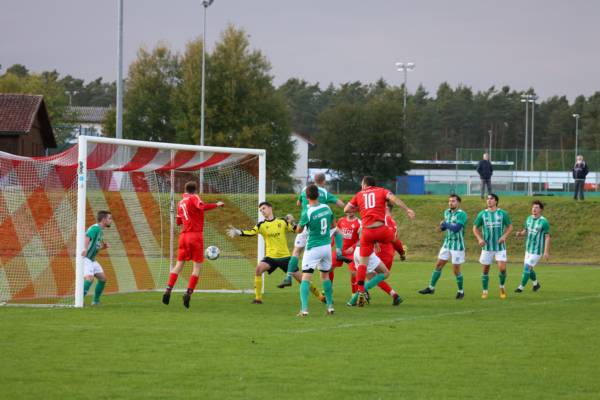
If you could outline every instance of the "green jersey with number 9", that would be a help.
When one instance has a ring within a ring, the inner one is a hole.
[[[325,245],[330,245],[330,229],[333,223],[333,214],[330,208],[325,204],[318,203],[308,207],[302,214],[299,225],[307,228],[308,236],[306,250]]]

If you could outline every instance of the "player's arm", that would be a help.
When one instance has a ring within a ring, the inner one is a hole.
[[[224,203],[220,201],[215,202],[217,203],[200,203],[200,208],[201,208],[205,211],[211,210],[220,207],[224,207]]]
[[[408,207],[405,203],[389,191],[385,199],[392,202],[405,211],[410,219],[414,219],[416,214],[413,210]]]
[[[458,232],[463,228],[463,224],[459,223],[449,223],[445,221],[442,221],[440,225],[441,232],[442,231],[448,230],[454,233]]]
[[[551,238],[549,234],[547,234],[545,240],[545,247],[543,257],[547,261],[550,255],[550,250]]]
[[[91,240],[90,238],[86,233],[84,245],[84,250],[83,250],[81,255],[84,257],[88,256],[87,255],[87,250],[89,247],[90,242]]]
[[[296,233],[301,233],[306,225],[308,225],[309,219],[308,221],[308,216],[306,212],[303,212],[302,214],[299,222],[295,229],[296,231]]]
[[[292,214],[287,214],[284,219],[286,222],[286,230],[289,232],[294,232],[296,231],[297,223],[296,223]]]
[[[510,224],[506,227],[505,232],[498,240],[498,243],[504,243],[506,240],[508,236],[513,230],[513,226],[514,225]]]
[[[357,210],[358,209],[358,205],[356,197],[356,195],[345,205],[344,209],[344,213],[345,213]]]
[[[257,225],[250,229],[245,230],[238,228],[237,228],[230,225],[229,226],[226,230],[226,234],[231,238],[233,238],[237,236],[255,236],[259,233],[259,229],[258,225]]]

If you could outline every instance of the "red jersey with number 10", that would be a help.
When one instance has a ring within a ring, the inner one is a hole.
[[[183,225],[181,232],[183,233],[192,232],[203,233],[204,217],[204,211],[213,209],[218,206],[215,204],[205,204],[197,194],[183,193],[183,199],[178,203],[177,216],[177,220],[176,218],[177,225]]]
[[[350,200],[350,204],[351,204],[359,209],[363,227],[368,227],[376,222],[385,222],[386,212],[386,204],[387,196],[391,193],[389,190],[379,187],[375,187],[373,186],[359,192]]]

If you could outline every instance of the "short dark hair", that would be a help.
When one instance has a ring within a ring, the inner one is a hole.
[[[375,186],[376,182],[374,177],[372,176],[364,176],[362,180],[362,182],[368,186]]]
[[[454,194],[450,194],[449,197],[450,198],[456,198],[458,202],[462,202],[462,200],[460,196],[456,194],[452,193]]]
[[[496,204],[499,204],[499,197],[494,193],[490,193],[489,192],[488,197],[490,196],[494,198],[496,202]]]
[[[195,181],[188,181],[185,185],[185,192],[191,194],[196,193],[197,189],[197,185]]]
[[[326,177],[324,173],[317,173],[314,175],[314,179],[315,183],[320,184],[326,181]]]
[[[532,202],[532,206],[534,205],[538,205],[543,211],[544,207],[544,204],[539,200],[535,200],[533,201]]]
[[[110,211],[102,210],[100,211],[98,211],[97,214],[96,219],[99,224],[102,220],[104,220],[108,215],[112,215]]]
[[[272,208],[272,204],[267,201],[262,201],[264,202],[259,203],[258,207],[260,208],[261,207],[264,205],[268,206],[268,207]]]
[[[308,199],[313,200],[317,200],[319,197],[319,193],[318,188],[315,184],[311,184],[306,187],[306,194]]]

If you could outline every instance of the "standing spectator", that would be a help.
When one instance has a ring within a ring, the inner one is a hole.
[[[489,160],[489,156],[488,152],[483,154],[483,159],[479,161],[476,170],[480,176],[481,182],[481,199],[484,199],[484,194],[485,188],[487,185],[487,194],[492,193],[491,183],[491,179],[493,172],[493,168],[491,163]]]
[[[574,200],[578,200],[578,193],[579,195],[579,200],[584,200],[584,189],[585,179],[588,173],[588,168],[587,164],[584,160],[582,155],[577,155],[576,162],[572,171],[573,176],[575,183]]]

